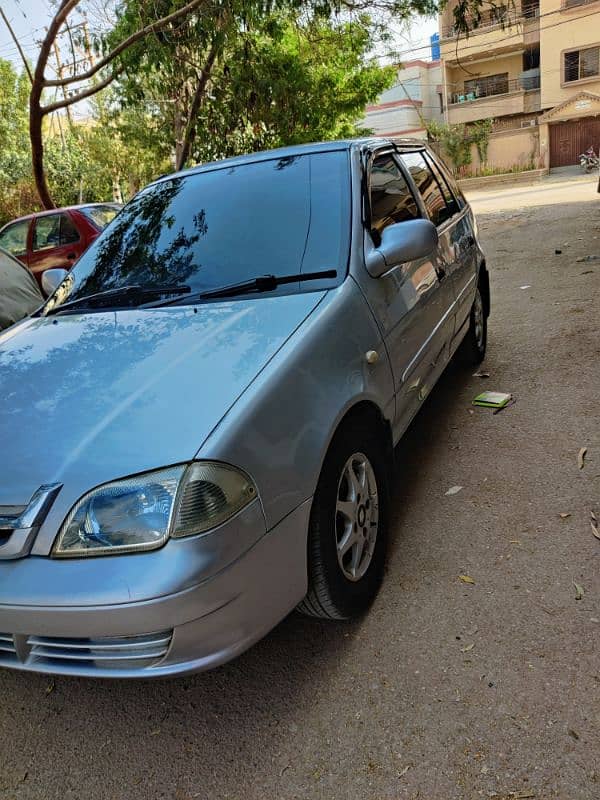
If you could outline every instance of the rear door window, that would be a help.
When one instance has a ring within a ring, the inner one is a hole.
[[[79,241],[80,235],[71,217],[67,214],[61,214],[60,227],[60,244],[63,245],[74,243]]]
[[[24,255],[27,251],[27,239],[30,222],[30,220],[23,220],[8,226],[0,235],[0,246],[14,256]]]
[[[59,214],[53,214],[37,218],[35,224],[32,250],[36,252],[57,247],[79,241],[79,234],[74,224],[69,216],[64,213]]]
[[[418,218],[420,214],[415,198],[393,155],[389,153],[384,155],[377,156],[372,162],[370,178],[371,235],[376,245],[380,244],[382,231],[389,225],[396,223]]]
[[[447,186],[445,186],[446,195],[443,191],[439,181],[433,173],[431,165],[425,160],[423,151],[402,153],[402,160],[409,170],[418,190],[422,197],[431,221],[437,226],[441,225],[453,216],[457,209],[454,201]],[[452,203],[450,204],[446,201],[449,194]]]

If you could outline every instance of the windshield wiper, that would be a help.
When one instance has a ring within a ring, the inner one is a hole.
[[[231,284],[218,288],[192,294],[184,299],[187,303],[199,300],[212,299],[255,293],[274,291],[278,286],[288,284],[313,280],[337,278],[337,270],[326,270],[317,272],[280,276],[270,274],[256,277],[252,279]],[[148,304],[157,307],[178,303],[179,298],[170,298],[158,303]]]
[[[99,308],[112,306],[116,300],[142,300],[154,295],[175,294],[179,295],[191,292],[191,287],[187,285],[153,286],[145,286],[137,284],[131,284],[84,296],[61,304],[50,310],[47,314],[59,314],[66,310],[77,308]]]

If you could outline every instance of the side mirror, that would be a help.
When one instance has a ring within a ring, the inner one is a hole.
[[[41,280],[42,288],[47,298],[54,292],[67,276],[68,272],[64,269],[60,268],[52,268],[43,272]]]
[[[429,255],[437,248],[439,239],[436,227],[429,220],[421,219],[416,219],[393,224],[384,229],[379,246],[366,248],[365,261],[368,272],[373,277],[378,277],[398,264],[420,259]]]

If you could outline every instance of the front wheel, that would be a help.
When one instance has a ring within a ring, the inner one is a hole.
[[[336,435],[325,461],[314,497],[309,526],[308,545],[309,591],[297,609],[308,615],[331,619],[351,619],[366,610],[376,595],[382,580],[386,546],[388,499],[388,478],[385,451],[381,436],[369,426],[358,424],[346,427]]]
[[[466,335],[459,349],[461,360],[468,365],[476,365],[481,363],[485,357],[487,344],[487,318],[480,286],[478,285],[470,314],[469,327]]]

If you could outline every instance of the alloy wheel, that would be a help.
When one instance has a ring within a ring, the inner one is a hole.
[[[378,530],[379,515],[378,492],[375,474],[369,459],[362,453],[356,452],[347,460],[338,483],[335,520],[336,541],[338,563],[345,577],[349,580],[355,582],[361,579],[367,571],[374,553]]]

